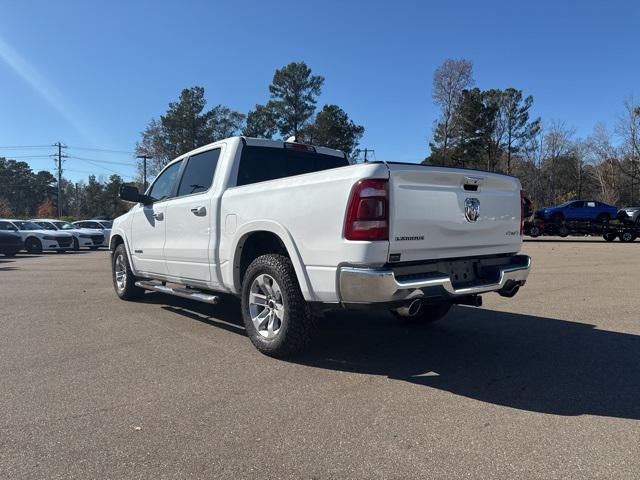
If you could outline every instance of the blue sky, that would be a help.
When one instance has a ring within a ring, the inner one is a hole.
[[[210,106],[221,103],[243,112],[268,99],[267,87],[276,68],[301,59],[326,79],[319,105],[335,102],[367,129],[361,145],[375,149],[377,159],[416,161],[426,157],[428,138],[438,112],[431,99],[432,72],[445,58],[466,58],[474,61],[474,75],[479,88],[517,87],[534,96],[534,114],[546,120],[563,119],[585,137],[599,120],[613,127],[625,96],[640,96],[640,3],[628,1],[536,2],[493,1],[443,2],[417,1],[227,2],[207,1],[22,1],[0,2],[0,146],[46,145],[60,140],[71,146],[131,151],[148,121],[164,112],[185,86],[204,85]],[[108,176],[113,171],[132,176],[135,169],[119,163],[133,163],[131,155],[69,148],[69,156],[119,162],[99,165],[69,157],[65,176],[75,180],[87,177],[87,171]],[[0,156],[21,156],[35,169],[53,169],[53,160],[26,156],[53,153],[53,148],[0,150]]]

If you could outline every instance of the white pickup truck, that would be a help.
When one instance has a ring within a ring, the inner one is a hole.
[[[495,292],[510,298],[527,281],[531,259],[518,253],[522,240],[522,206],[520,181],[512,177],[477,171],[388,162],[352,164],[341,151],[301,144],[240,137],[233,137],[191,151],[168,163],[143,195],[135,187],[122,186],[120,198],[136,203],[131,210],[114,221],[110,241],[113,281],[117,296],[128,301],[140,297],[145,290],[162,292],[214,304],[219,300],[219,291],[240,296],[243,319],[249,338],[260,351],[279,358],[302,350],[310,342],[317,314],[336,308],[374,308],[391,310],[397,317],[416,322],[432,322],[446,315],[452,304],[481,305],[481,293]]]

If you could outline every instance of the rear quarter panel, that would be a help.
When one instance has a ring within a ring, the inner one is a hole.
[[[352,187],[360,178],[387,178],[388,170],[384,164],[361,164],[248,185],[229,188],[223,193],[220,214],[221,235],[220,242],[220,266],[224,284],[236,292],[239,288],[238,279],[233,275],[239,259],[238,246],[246,236],[255,231],[269,231],[278,235],[286,246],[291,257],[305,298],[310,301],[337,302],[336,271],[341,263],[360,264],[384,264],[388,253],[388,242],[347,241],[343,239],[344,217]]]

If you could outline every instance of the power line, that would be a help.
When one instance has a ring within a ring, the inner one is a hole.
[[[106,170],[116,174],[122,177],[129,178],[135,178],[135,177],[128,175],[122,174],[122,173],[103,166],[91,160],[75,157],[73,158],[81,160],[100,168],[102,168]]]
[[[26,149],[45,148],[49,148],[55,145],[33,145],[29,146],[0,146],[0,150],[19,149]]]
[[[8,157],[5,157],[9,160],[23,158],[50,158],[50,155],[12,155]]]
[[[69,148],[79,150],[94,151],[99,152],[116,153],[132,155],[135,155],[135,152],[131,151],[118,150],[114,149],[97,148],[85,147],[69,146]]]
[[[70,155],[68,158],[99,163],[102,163],[116,165],[120,165],[132,167],[135,167],[136,165],[132,163],[118,162],[114,161],[110,161],[98,159],[91,158],[81,157]]]

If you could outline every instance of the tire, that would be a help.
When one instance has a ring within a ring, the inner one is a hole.
[[[264,354],[278,358],[283,358],[303,351],[311,342],[315,328],[315,321],[305,300],[302,295],[296,275],[290,260],[285,255],[269,254],[256,258],[248,267],[243,280],[241,302],[243,320],[248,336],[255,347]]]
[[[38,254],[42,253],[42,245],[41,241],[37,238],[33,237],[30,237],[25,240],[25,249],[28,253],[33,254]]]
[[[56,250],[56,253],[59,254],[63,254],[67,252],[67,250],[63,249],[59,250]]]
[[[607,213],[602,213],[597,216],[596,221],[602,223],[607,223],[611,220],[611,216]]]
[[[13,257],[18,253],[18,250],[6,250],[2,252],[4,256],[8,258]]]
[[[619,236],[620,241],[624,243],[628,243],[632,242],[636,239],[636,235],[632,231],[626,230],[628,231],[623,231]]]
[[[532,226],[530,229],[529,234],[530,237],[534,238],[538,237],[541,233],[540,228],[536,226]]]
[[[97,250],[98,250],[99,246],[90,246],[89,249],[94,251]]]
[[[144,294],[145,289],[135,286],[136,278],[133,274],[130,267],[126,251],[124,244],[120,244],[116,248],[112,256],[111,262],[112,270],[112,279],[115,291],[119,298],[123,300],[134,300],[139,298]]]
[[[563,225],[559,227],[557,232],[560,237],[564,238],[568,236],[569,235],[569,231],[567,227]]]
[[[638,216],[635,221],[636,226],[637,225],[640,225],[640,216]]]
[[[391,313],[398,319],[407,324],[418,325],[424,325],[433,323],[444,318],[449,312],[452,306],[449,302],[433,305],[422,305],[418,313],[412,316],[403,316],[392,310]]]
[[[558,213],[558,212],[551,215],[550,220],[555,223],[559,223],[563,221],[564,221],[564,216],[562,213]]]
[[[603,236],[604,240],[608,242],[613,242],[616,238],[616,234],[612,233],[604,233]]]
[[[75,251],[79,251],[80,249],[80,247],[78,239],[75,236],[73,239],[73,250]]]

